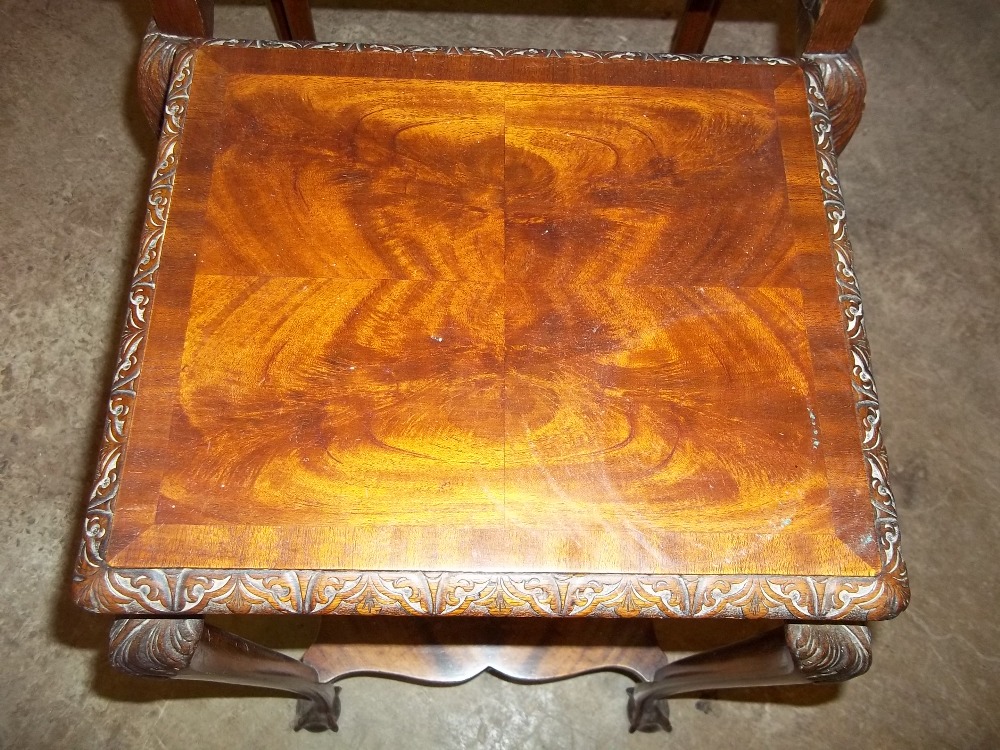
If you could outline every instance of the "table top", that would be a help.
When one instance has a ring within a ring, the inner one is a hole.
[[[866,619],[892,616],[905,606],[906,590],[860,311],[825,112],[815,78],[784,60],[728,60],[496,51],[346,47],[248,49],[244,46],[203,46],[183,54],[175,69],[96,483],[75,582],[79,602],[98,611],[402,612],[412,614],[733,616]]]

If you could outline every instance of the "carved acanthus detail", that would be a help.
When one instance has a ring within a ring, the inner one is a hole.
[[[785,632],[787,645],[801,674],[811,682],[838,682],[848,680],[867,672],[871,664],[871,638],[869,629],[864,626],[837,624],[799,624],[787,624]]]
[[[152,23],[142,41],[137,69],[137,84],[140,103],[147,120],[154,132],[158,133],[163,119],[163,110],[171,75],[173,63],[179,51],[186,45],[190,43],[189,39],[161,34]]]
[[[109,660],[118,671],[137,676],[172,677],[189,666],[194,653],[204,633],[204,620],[198,619],[121,618],[115,622],[111,630],[109,646]]]
[[[867,85],[860,57],[856,49],[852,47],[848,52],[832,54],[809,54],[804,57],[816,66],[823,83],[826,102],[833,125],[832,135],[836,152],[841,153],[847,145],[860,123],[864,107]]]

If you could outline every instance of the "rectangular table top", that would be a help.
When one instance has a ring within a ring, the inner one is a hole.
[[[353,49],[249,49],[207,46],[182,56],[172,88],[116,384],[94,506],[101,537],[84,547],[77,593],[83,605],[129,612],[146,586],[164,591],[155,610],[310,611],[392,610],[554,614],[669,614],[682,589],[722,581],[717,610],[679,614],[878,618],[899,610],[906,579],[886,532],[895,533],[864,340],[822,104],[800,67],[773,61],[732,62]],[[618,590],[646,585],[651,602],[571,608],[570,582],[583,577]],[[790,604],[797,590],[816,599],[800,614]]]

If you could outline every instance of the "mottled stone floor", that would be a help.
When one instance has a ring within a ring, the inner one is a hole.
[[[897,621],[873,626],[877,658],[869,675],[845,686],[741,691],[675,700],[673,735],[625,735],[624,677],[600,674],[550,686],[522,687],[484,676],[457,688],[431,689],[359,678],[344,683],[342,729],[337,737],[291,733],[292,702],[256,690],[136,681],[112,673],[103,661],[108,620],[76,610],[64,596],[118,327],[119,301],[138,235],[141,202],[155,144],[139,113],[132,80],[146,5],[126,0],[0,0],[0,377],[0,471],[2,603],[0,610],[0,746],[14,748],[441,747],[659,747],[842,748],[863,745],[878,748],[986,748],[1000,745],[997,580],[993,551],[1000,525],[992,506],[1000,492],[1000,333],[1000,129],[997,124],[1000,69],[1000,7],[990,0],[886,0],[877,4],[859,38],[871,84],[866,118],[841,163],[880,392],[913,590],[913,604]],[[530,4],[444,0],[354,0],[347,11],[319,2],[319,36],[336,40],[591,48],[664,49],[672,25],[663,8],[676,10],[677,2],[540,0]],[[785,2],[733,2],[709,51],[767,53],[791,32]],[[218,30],[229,37],[269,35],[267,14],[251,4],[222,4]],[[308,641],[309,621],[249,623],[288,648]],[[691,644],[691,627],[674,630],[679,649]],[[458,12],[474,4],[490,14]]]

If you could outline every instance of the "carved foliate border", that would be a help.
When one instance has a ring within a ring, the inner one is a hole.
[[[345,52],[546,57],[583,57],[599,60],[682,61],[797,66],[791,59],[637,53],[396,46],[262,41],[190,40],[178,55],[166,101],[162,133],[113,384],[96,477],[86,513],[83,545],[72,577],[76,600],[89,610],[122,614],[348,614],[583,617],[762,618],[805,620],[862,620],[890,618],[906,607],[909,595],[906,572],[899,551],[899,532],[880,430],[880,415],[862,317],[862,306],[844,222],[844,204],[837,174],[830,119],[818,73],[806,65],[807,92],[847,338],[854,362],[852,377],[883,572],[873,578],[820,576],[642,575],[424,572],[408,571],[117,569],[106,565],[105,552],[148,323],[148,312],[153,293],[193,70],[193,50],[200,45],[323,49]]]
[[[77,597],[81,601],[101,599],[101,611],[123,611],[119,607],[128,605],[125,600],[114,596],[110,588],[103,592],[101,573],[108,572],[104,557],[115,502],[120,486],[120,475],[146,338],[160,257],[177,165],[180,138],[186,113],[192,76],[192,52],[187,52],[178,61],[164,106],[161,134],[147,201],[138,257],[129,291],[117,362],[113,375],[95,479],[89,498],[84,524],[84,535],[73,576]]]
[[[831,240],[840,302],[853,364],[851,376],[873,511],[875,532],[882,563],[882,570],[879,576],[893,616],[905,609],[909,600],[908,577],[900,549],[900,535],[894,497],[888,479],[889,474],[887,452],[881,435],[881,413],[871,365],[871,354],[863,319],[863,306],[859,284],[853,269],[853,252],[846,225],[846,207],[837,171],[834,127],[826,106],[822,74],[818,66],[807,65],[804,70],[806,78],[811,121],[816,142],[821,184]]]
[[[470,47],[412,45],[395,45],[352,43],[263,40],[184,39],[189,46],[214,46],[267,49],[304,49],[343,52],[380,52],[411,55],[465,55],[495,58],[531,57],[536,58],[582,58],[600,61],[691,62],[728,63],[792,66],[799,64],[796,60],[780,57],[684,54],[622,51],[561,50],[538,48]]]

